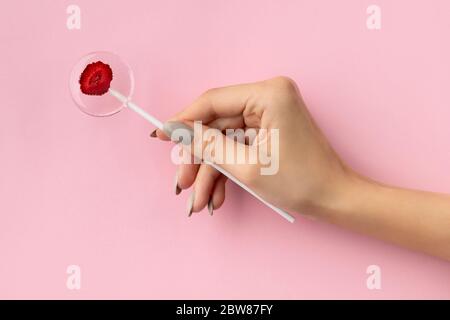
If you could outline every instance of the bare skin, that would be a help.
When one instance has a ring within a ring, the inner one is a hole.
[[[396,188],[376,182],[355,172],[341,160],[313,120],[304,103],[296,85],[290,78],[280,77],[259,82],[212,89],[202,95],[188,107],[169,120],[178,121],[192,126],[192,121],[201,121],[206,126],[221,131],[227,128],[279,129],[279,172],[274,175],[260,175],[260,164],[222,164],[222,166],[264,198],[275,205],[290,211],[308,215],[403,246],[437,256],[450,261],[450,195]],[[202,211],[210,202],[210,209],[217,209],[224,203],[226,178],[210,166],[203,164],[181,164],[177,171],[178,188],[183,189],[194,188],[195,194],[192,200],[192,212]],[[169,139],[160,129],[155,134],[162,140]],[[252,143],[238,146],[242,148],[255,148]]]

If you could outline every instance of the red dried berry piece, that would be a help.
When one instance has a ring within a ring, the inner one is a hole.
[[[82,73],[79,80],[81,92],[87,95],[102,95],[108,91],[110,87],[110,84],[113,78],[112,70],[110,66],[100,61],[99,61],[88,64]]]

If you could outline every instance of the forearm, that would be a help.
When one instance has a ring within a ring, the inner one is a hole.
[[[339,191],[339,198],[322,210],[321,214],[325,220],[354,230],[363,233],[413,249],[421,251],[450,260],[450,196],[441,194],[403,189],[382,185],[357,176],[352,176],[349,183]]]

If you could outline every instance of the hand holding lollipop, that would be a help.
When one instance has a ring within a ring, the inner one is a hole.
[[[72,95],[75,101],[82,111],[95,116],[105,116],[114,114],[120,111],[123,107],[127,107],[135,112],[159,129],[162,130],[170,137],[175,130],[185,130],[189,135],[194,136],[193,130],[186,125],[180,124],[169,123],[165,125],[157,119],[132,102],[130,100],[134,83],[131,70],[118,56],[107,52],[100,52],[88,55],[82,58],[73,68],[70,82]],[[215,163],[204,161],[204,163],[212,167],[251,194],[256,198],[290,222],[294,222],[295,219],[288,213],[281,209],[276,207],[265,200],[231,174]],[[109,96],[104,94],[109,92]]]

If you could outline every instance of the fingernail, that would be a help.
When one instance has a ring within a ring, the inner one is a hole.
[[[178,195],[180,194],[182,190],[178,185],[178,168],[177,170],[174,181],[174,185],[173,189],[175,194]]]
[[[194,199],[195,195],[195,191],[193,191],[190,196],[188,200],[187,207],[188,216],[189,218],[192,214],[193,210]]]
[[[150,135],[150,137],[154,137],[152,138],[157,137],[156,131],[158,130],[156,128]]]
[[[212,216],[213,214],[213,208],[214,210],[213,205],[212,197],[211,196],[208,202],[208,210],[210,215]]]

